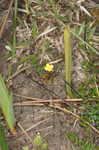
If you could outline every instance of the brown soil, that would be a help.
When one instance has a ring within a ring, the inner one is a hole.
[[[16,117],[17,127],[17,135],[12,137],[10,133],[8,133],[7,138],[10,148],[12,150],[12,149],[17,150],[21,150],[23,146],[27,146],[27,144],[31,150],[33,146],[31,143],[30,137],[32,140],[37,134],[39,132],[41,133],[42,137],[44,137],[48,143],[49,149],[50,150],[77,150],[78,148],[72,143],[71,142],[66,135],[67,133],[72,132],[76,134],[80,139],[90,139],[94,144],[94,141],[97,145],[99,141],[98,136],[97,137],[92,131],[89,135],[89,132],[86,136],[86,129],[80,125],[79,120],[71,115],[69,114],[64,114],[63,112],[56,109],[50,107],[51,101],[50,105],[49,103],[43,104],[40,106],[38,106],[42,103],[37,104],[26,106],[21,105],[19,106],[14,106],[15,113]],[[24,67],[26,64],[26,66],[30,66],[29,68],[23,71],[10,80],[8,84],[9,84],[11,89],[13,93],[13,102],[15,103],[19,102],[20,104],[25,101],[28,105],[29,99],[22,97],[22,96],[41,99],[54,99],[58,98],[62,99],[66,98],[65,88],[64,77],[64,61],[60,62],[60,66],[61,71],[55,74],[53,72],[52,78],[46,81],[43,79],[44,75],[43,73],[37,73],[35,68],[33,68],[31,64],[27,63],[23,64],[23,66],[19,66],[17,63],[13,63],[8,60],[4,59],[0,59],[0,71],[4,76],[6,79],[8,76],[8,68],[10,63],[12,63],[12,66],[13,74],[20,68]],[[0,41],[0,58],[6,54],[8,50],[4,49],[7,44],[8,39],[10,39],[9,33],[8,31],[12,28],[8,28],[3,35],[1,40]],[[70,102],[66,102],[66,104],[62,104],[58,103],[53,105],[59,105],[57,106],[64,108],[68,108],[70,105],[74,113],[79,113],[78,109],[79,103]],[[22,51],[21,56],[28,53],[32,55],[34,54],[33,49],[30,48],[27,52]],[[20,126],[27,132],[23,133],[19,126]],[[77,82],[76,78],[74,82]],[[16,96],[14,95],[17,94]]]

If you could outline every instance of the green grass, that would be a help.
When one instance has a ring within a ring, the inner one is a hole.
[[[76,133],[70,132],[66,135],[73,144],[78,147],[78,150],[98,150],[99,147],[96,147],[96,145],[87,140],[86,142],[86,139],[81,139],[76,135],[74,134]]]
[[[39,134],[41,133],[38,133],[34,138],[33,140],[34,146],[32,150],[48,150],[48,145],[44,138]],[[29,150],[29,147],[27,146],[25,146],[21,149],[24,150]]]
[[[0,122],[0,148],[3,150],[9,150],[7,142],[5,136],[5,132],[3,127]]]
[[[3,77],[0,75],[0,108],[8,125],[8,126],[12,132],[13,134],[15,131],[14,132],[15,128],[14,130],[15,123],[15,119],[14,115],[13,106],[12,100],[13,100],[11,93],[10,94],[6,87]]]
[[[86,117],[92,125],[96,127],[98,130],[99,128],[99,104],[95,103],[97,104],[93,104],[93,106],[91,105],[87,106],[86,110],[83,114],[85,118]]]
[[[15,120],[12,101],[12,96],[8,91],[5,84],[3,77],[0,75],[0,109],[3,114],[4,118],[5,119],[8,126],[13,134],[17,133],[15,131],[15,127],[14,129],[15,125]],[[7,150],[9,149],[6,141],[5,135],[5,131],[1,123],[0,124],[0,146],[2,150]]]
[[[99,95],[98,76],[99,71],[98,67],[99,65],[97,61],[99,56],[99,53],[96,47],[97,43],[97,41],[94,37],[95,31],[95,27],[91,27],[91,22],[88,22],[87,25],[83,24],[79,27],[75,28],[75,31],[71,31],[71,32],[78,40],[78,45],[80,49],[81,53],[82,54],[83,52],[86,57],[85,57],[82,55],[83,57],[82,69],[84,73],[86,76],[81,82],[79,85],[78,90],[78,92],[81,96],[82,94],[83,102],[81,105],[85,108],[83,116],[85,118],[95,127],[98,128],[99,124],[99,118],[98,120],[99,114],[99,109],[98,99]],[[86,40],[85,42],[83,38],[84,34],[86,34]],[[85,32],[84,30],[86,27],[86,33],[83,32]]]

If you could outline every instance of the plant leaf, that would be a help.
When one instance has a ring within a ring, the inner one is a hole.
[[[33,141],[36,146],[41,146],[43,143],[43,139],[41,135],[40,134],[39,132],[35,137]]]
[[[64,33],[64,44],[65,58],[65,76],[66,82],[67,82],[71,85],[71,81],[72,67],[72,55],[71,40],[71,34],[68,28],[65,28]],[[70,88],[67,84],[66,87],[67,95],[70,97],[72,97],[71,87]]]
[[[14,127],[15,123],[15,119],[13,109],[12,99],[12,95],[10,94],[9,93],[6,87],[3,79],[1,75],[0,76],[0,107],[2,111],[6,121],[12,133],[15,134],[15,130]]]
[[[0,123],[0,150],[9,150],[8,145],[6,141],[5,136],[4,129]]]

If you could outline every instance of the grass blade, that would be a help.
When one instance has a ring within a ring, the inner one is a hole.
[[[11,93],[10,95],[6,87],[3,79],[1,75],[0,76],[0,108],[2,111],[6,121],[12,133],[15,134],[15,130],[14,127],[15,123],[15,119],[13,109],[12,98]]]
[[[5,136],[4,129],[0,123],[0,150],[9,150],[8,145],[6,141]]]
[[[72,55],[71,40],[71,34],[68,28],[65,28],[64,33],[64,44],[65,58],[65,76],[66,82],[67,82],[71,85],[71,81],[72,67]],[[67,84],[66,87],[67,95],[70,97],[72,97],[71,87],[70,88]]]
[[[17,12],[18,4],[18,0],[15,0],[14,5],[14,11],[13,24],[13,50],[12,48],[13,52],[12,50],[13,56],[15,56],[16,50],[16,34],[17,20]]]
[[[97,50],[85,41],[78,35],[73,31],[71,29],[70,33],[71,32],[73,36],[74,36],[78,39],[84,44],[89,47],[92,51],[93,52],[97,54],[98,56],[99,54],[98,50]]]

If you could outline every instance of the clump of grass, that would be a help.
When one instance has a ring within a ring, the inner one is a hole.
[[[81,150],[98,150],[95,145],[95,144],[92,143],[87,140],[87,141],[83,139],[82,140],[76,135],[72,132],[69,132],[67,135],[67,136],[71,142],[75,145]]]
[[[85,55],[89,58],[90,58],[91,54],[94,59],[96,55],[99,55],[98,49],[96,45],[98,44],[98,42],[96,38],[95,36],[94,38],[95,32],[96,34],[95,30],[96,32],[96,27],[94,26],[92,26],[92,21],[89,20],[88,22],[87,18],[88,20],[87,16],[82,24],[79,25],[81,26],[75,26],[72,31],[71,29],[70,31],[73,35],[78,41],[78,45],[79,45],[80,52],[84,54],[83,56]],[[86,58],[85,56],[84,59]]]
[[[33,147],[36,147],[32,150],[48,150],[48,144],[47,143],[40,134],[39,132],[35,137],[33,141],[35,146]]]
[[[34,145],[32,150],[48,150],[48,145],[44,138],[39,134],[41,133],[36,133],[38,134],[34,137],[33,141]],[[21,149],[24,150],[29,150],[29,147],[27,146],[25,146]]]
[[[95,104],[92,106],[89,105],[83,115],[87,118],[88,118],[89,122],[98,129],[99,129],[99,104]]]

